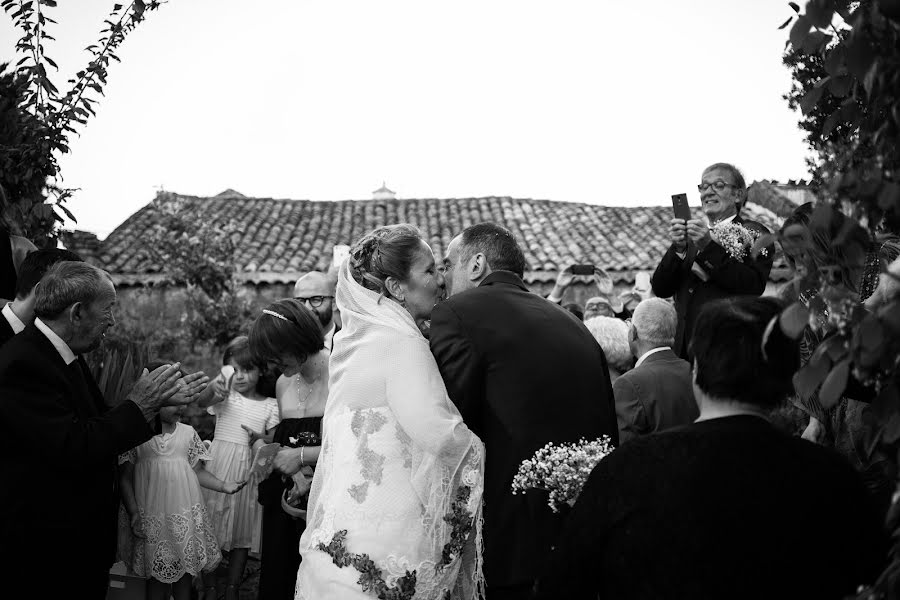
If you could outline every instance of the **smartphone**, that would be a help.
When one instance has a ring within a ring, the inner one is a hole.
[[[593,275],[595,271],[594,265],[588,264],[579,264],[571,266],[571,273],[574,275]]]
[[[689,220],[692,218],[691,211],[687,201],[687,195],[682,193],[683,194],[676,194],[671,196],[673,205],[674,217],[678,219]]]

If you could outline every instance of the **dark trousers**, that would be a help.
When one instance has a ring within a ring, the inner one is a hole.
[[[293,600],[294,596],[297,572],[300,563],[299,544],[300,537],[305,528],[305,521],[291,517],[281,507],[279,502],[263,505],[261,557],[258,600]]]

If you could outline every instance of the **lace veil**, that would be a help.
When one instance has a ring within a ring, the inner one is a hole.
[[[310,494],[308,527],[300,543],[301,553],[328,544],[336,532],[349,527],[383,529],[385,524],[371,523],[372,517],[386,520],[399,518],[366,505],[400,493],[420,507],[408,530],[418,532],[414,541],[393,542],[404,549],[401,564],[417,568],[415,598],[444,598],[475,599],[484,586],[481,567],[481,501],[483,489],[484,446],[466,426],[449,397],[428,343],[409,314],[400,304],[360,285],[353,279],[346,259],[340,269],[336,298],[343,326],[336,335],[329,366],[329,394],[323,421],[323,445]],[[384,548],[354,547],[348,542],[346,552],[368,554],[383,571],[389,585],[402,572],[378,561],[377,556],[393,558],[392,540],[383,540]],[[362,470],[374,465],[378,476],[367,477],[364,490],[347,484],[348,460],[367,456],[372,459]],[[367,520],[344,517],[349,514],[367,514]],[[346,433],[352,428],[356,438]]]

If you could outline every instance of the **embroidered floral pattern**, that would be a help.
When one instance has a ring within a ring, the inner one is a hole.
[[[414,597],[416,589],[416,571],[406,571],[405,575],[397,579],[394,585],[388,586],[383,576],[383,572],[367,554],[352,553],[347,550],[346,543],[347,530],[340,530],[333,535],[329,544],[319,543],[317,549],[331,556],[333,563],[340,568],[352,566],[361,574],[357,582],[364,592],[373,594],[380,600],[410,600]]]
[[[364,483],[352,485],[348,491],[351,497],[359,503],[363,502],[367,496],[369,483],[365,481]]]
[[[365,443],[358,448],[357,457],[361,464],[361,473],[363,478],[378,485],[382,482],[383,466],[385,461],[385,457],[369,449]]]
[[[395,435],[399,442],[401,442],[401,452],[404,462],[404,468],[411,468],[412,464],[412,455],[409,446],[412,441],[408,434],[402,428],[399,423],[395,423]]]
[[[366,499],[370,482],[380,486],[382,480],[385,457],[369,448],[368,443],[368,436],[377,432],[387,423],[386,417],[373,409],[355,412],[352,418],[350,427],[353,432],[360,440],[356,455],[360,463],[360,473],[364,481],[349,487],[348,492],[355,501],[361,504]]]
[[[378,431],[387,423],[387,419],[383,415],[376,411],[372,410],[363,410],[355,413],[352,418],[351,423],[351,429],[358,438],[363,433],[368,434],[372,434]]]
[[[471,493],[471,488],[467,486],[460,486],[457,491],[456,498],[451,504],[450,512],[442,518],[452,527],[450,541],[444,545],[440,562],[436,565],[436,570],[442,569],[451,563],[461,553],[473,524],[473,517],[468,508],[468,503]]]
[[[146,539],[137,541],[134,545],[131,566],[135,573],[143,577],[153,577],[158,580],[169,583],[176,581],[186,574],[197,575],[202,571],[214,568],[221,559],[221,553],[216,539],[212,531],[206,509],[202,504],[196,504],[180,513],[165,515],[148,515],[142,511],[141,516]]]

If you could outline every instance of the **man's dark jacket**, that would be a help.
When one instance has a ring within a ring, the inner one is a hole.
[[[4,316],[0,313],[0,347],[1,347],[16,334],[15,333],[10,324]]]
[[[561,528],[561,517],[549,510],[546,492],[531,491],[524,495],[513,495],[510,486],[520,464],[549,442],[576,442],[582,437],[590,441],[606,433],[617,444],[615,409],[605,355],[593,336],[575,316],[527,289],[519,276],[507,271],[497,271],[486,277],[480,286],[460,293],[437,305],[431,317],[430,344],[451,397],[469,427],[486,445],[484,512],[484,573],[489,588],[528,584],[534,580]]]
[[[119,498],[116,472],[117,456],[149,439],[154,434],[135,403],[126,401],[108,410],[101,393],[80,356],[68,366],[44,334],[32,324],[0,348],[0,425],[4,433],[0,438],[0,470],[3,474],[3,484],[0,488],[0,539],[6,540],[2,552],[5,567],[27,569],[34,565],[50,565],[56,561],[76,561],[92,571],[84,577],[109,569],[114,560],[116,544],[116,524]],[[44,574],[53,577],[52,568]]]
[[[620,444],[636,437],[692,423],[700,414],[694,397],[691,365],[686,361],[677,357],[671,349],[666,348],[645,357],[640,365],[620,376],[613,385],[618,423]]]
[[[695,244],[689,244],[684,260],[677,255],[674,244],[670,246],[651,278],[652,291],[657,297],[666,298],[674,296],[678,322],[674,351],[681,357],[691,361],[688,350],[692,331],[702,307],[710,301],[742,295],[760,295],[764,292],[774,256],[774,246],[767,246],[765,256],[761,252],[755,260],[748,251],[742,262],[732,258],[722,246],[714,241],[710,241],[703,251],[698,252]],[[739,215],[732,221],[764,235],[770,233],[764,226],[753,221],[743,219]],[[709,276],[708,281],[703,281],[691,268],[695,261]]]

